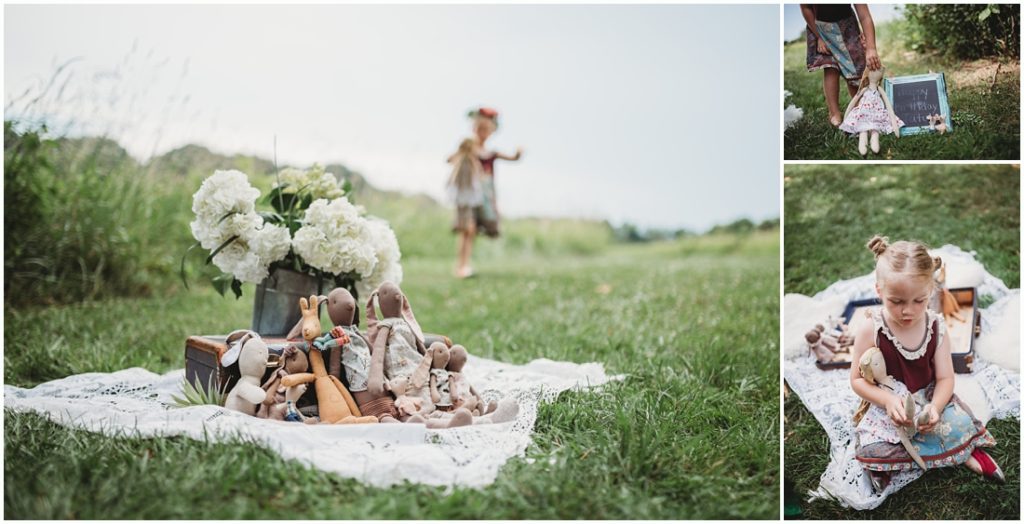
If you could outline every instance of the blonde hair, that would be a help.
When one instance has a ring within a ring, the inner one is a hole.
[[[912,241],[898,241],[890,245],[887,237],[876,235],[867,242],[867,248],[874,253],[876,261],[876,278],[881,282],[886,277],[896,274],[912,278],[928,277],[929,281],[934,281],[934,273],[942,267],[941,257],[931,257],[923,243]]]

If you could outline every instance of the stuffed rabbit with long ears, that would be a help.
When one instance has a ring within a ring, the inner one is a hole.
[[[894,378],[888,374],[883,354],[879,348],[874,347],[866,349],[859,362],[859,369],[862,376],[868,382],[884,388],[892,392],[896,390]],[[913,460],[924,470],[928,469],[914,445],[910,442],[910,438],[917,433],[917,427],[930,421],[928,406],[918,415],[916,405],[911,395],[907,395],[904,400],[904,409],[907,420],[912,421],[912,428],[909,432],[904,426],[897,426],[896,430],[901,442]],[[856,426],[867,412],[871,405],[867,400],[862,399],[860,404],[853,417]]]
[[[857,93],[851,100],[845,113],[844,120],[839,128],[843,131],[854,134],[859,134],[859,141],[858,150],[862,157],[866,156],[869,134],[871,150],[876,154],[880,153],[879,135],[892,133],[898,138],[900,134],[900,128],[905,124],[895,113],[891,104],[880,84],[884,74],[884,69],[873,69],[866,68],[860,82],[860,87]]]
[[[225,403],[226,408],[254,416],[256,415],[258,405],[266,399],[267,392],[260,387],[260,382],[266,369],[269,351],[265,343],[258,337],[251,337],[244,342],[238,355],[238,363],[241,376],[226,398]]]
[[[288,388],[303,383],[314,382],[317,399],[320,421],[328,423],[378,423],[377,417],[371,416],[363,417],[351,395],[337,377],[328,375],[320,351],[314,347],[313,342],[321,334],[321,326],[318,311],[318,298],[312,295],[309,299],[301,298],[299,303],[302,316],[302,334],[309,348],[308,356],[313,372],[288,375],[282,379],[281,384]]]
[[[373,364],[369,340],[358,330],[356,301],[347,289],[339,287],[331,291],[326,298],[328,313],[334,326],[328,334],[313,343],[320,349],[329,349],[329,374],[338,376],[343,370],[351,393],[362,414],[377,416],[380,422],[398,422],[398,416],[392,396],[386,392],[375,394],[369,391],[367,386]],[[376,364],[381,367],[384,363],[380,361]]]
[[[372,347],[371,353],[372,358],[367,386],[367,390],[373,395],[378,396],[385,393],[385,379],[390,380],[400,377],[411,377],[420,365],[423,357],[427,352],[422,331],[405,296],[396,284],[384,281],[370,296],[367,303],[367,338]],[[381,319],[377,319],[377,305],[380,309]],[[427,370],[429,374],[429,361]]]

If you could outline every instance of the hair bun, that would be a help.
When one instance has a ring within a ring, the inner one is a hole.
[[[883,254],[889,246],[889,238],[878,235],[876,235],[871,238],[867,244],[867,248],[874,253],[876,258],[877,258]]]

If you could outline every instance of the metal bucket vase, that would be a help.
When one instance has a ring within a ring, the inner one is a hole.
[[[251,329],[264,336],[271,337],[284,337],[300,319],[299,299],[321,294],[322,283],[314,276],[286,269],[277,269],[256,287]]]

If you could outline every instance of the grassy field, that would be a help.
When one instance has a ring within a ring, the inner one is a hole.
[[[505,466],[494,484],[480,491],[456,488],[450,495],[416,484],[383,490],[285,462],[271,452],[249,445],[210,444],[184,439],[114,439],[60,427],[34,415],[5,412],[5,518],[148,518],[539,519],[562,518],[775,518],[778,514],[778,233],[760,233],[745,237],[699,238],[638,246],[606,245],[597,257],[533,247],[511,258],[489,243],[477,263],[479,278],[454,281],[447,241],[438,241],[440,256],[406,259],[404,287],[424,328],[450,335],[478,355],[521,364],[535,358],[603,362],[610,373],[628,373],[627,379],[596,392],[567,392],[540,411],[528,461],[516,457]],[[241,300],[223,299],[206,287],[156,298],[122,299],[44,309],[6,310],[5,384],[26,386],[76,373],[140,366],[160,372],[182,367],[183,341],[187,334],[222,332],[249,324],[251,288]],[[579,245],[601,244],[580,233]],[[511,227],[539,228],[538,223]]]
[[[984,59],[969,61],[956,61],[911,51],[901,37],[905,32],[901,19],[878,25],[878,49],[888,77],[932,72],[945,72],[950,105],[955,131],[942,136],[926,134],[897,138],[893,135],[882,136],[880,155],[869,154],[869,159],[904,159],[919,160],[972,159],[995,160],[1020,158],[1020,66],[1019,62]],[[861,159],[857,147],[857,139],[831,126],[822,92],[822,71],[810,73],[806,71],[806,42],[799,40],[784,46],[784,88],[792,93],[785,104],[794,104],[804,110],[804,117],[784,132],[784,159],[791,160]],[[844,112],[850,99],[845,86],[841,86],[840,107]]]
[[[1016,166],[787,166],[785,173],[785,291],[812,295],[836,280],[860,276],[873,270],[873,258],[863,245],[875,232],[897,239],[915,238],[936,247],[948,243],[976,252],[987,270],[1012,287],[1018,287],[1020,252],[1019,236],[1020,174]],[[992,454],[1008,476],[1005,486],[986,482],[964,468],[945,468],[929,472],[871,512],[855,512],[828,501],[803,502],[804,517],[816,519],[1019,519],[1020,469],[1020,420],[993,420],[988,426],[999,444]],[[829,459],[828,436],[794,393],[785,400],[784,455],[786,480],[800,496],[817,487]]]

